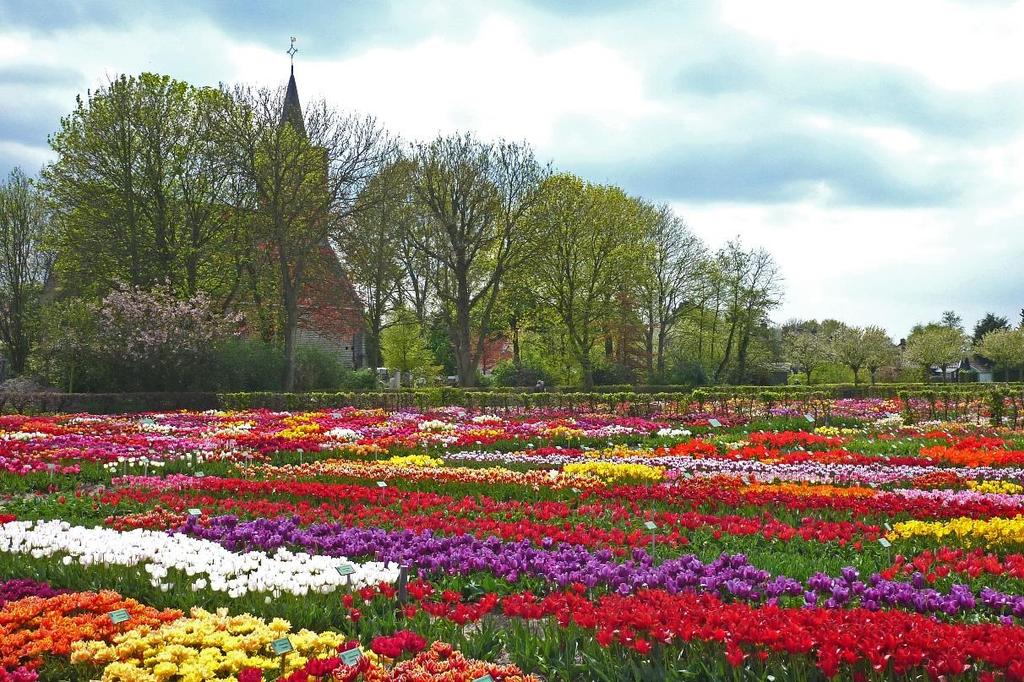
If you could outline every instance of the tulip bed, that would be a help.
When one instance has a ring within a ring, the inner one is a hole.
[[[540,410],[487,413],[456,408],[420,413],[351,409],[298,413],[268,411],[0,417],[0,680],[238,680],[461,681],[939,679],[1024,680],[1024,433],[983,423],[902,423],[899,401],[861,400],[830,405],[828,425],[809,415],[778,413],[753,417],[697,411],[646,418]]]

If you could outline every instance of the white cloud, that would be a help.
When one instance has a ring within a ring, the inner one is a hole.
[[[377,48],[341,61],[300,61],[295,70],[301,96],[320,95],[340,107],[374,114],[391,128],[409,137],[429,137],[458,128],[473,130],[486,137],[526,138],[538,146],[552,146],[559,121],[573,117],[585,117],[613,134],[628,131],[633,124],[659,109],[644,93],[643,73],[626,63],[620,55],[595,41],[574,43],[543,51],[530,44],[521,27],[507,17],[493,16],[483,20],[474,38],[463,43],[436,37],[402,48]],[[238,78],[245,81],[267,81],[268,77],[284,78],[286,63],[279,54],[258,46],[235,46],[227,52]]]
[[[855,2],[840,0],[723,0],[720,17],[728,25],[768,41],[784,52],[808,51],[823,55],[899,65],[914,69],[943,87],[970,90],[1021,77],[1021,65],[1024,61],[1024,3],[1014,3],[1008,6],[985,6],[980,3],[933,0],[862,0]]]
[[[857,325],[880,324],[896,338],[906,335],[913,323],[938,319],[943,309],[957,309],[970,324],[989,310],[1014,318],[1020,304],[1011,299],[1024,281],[1024,276],[1014,264],[1020,246],[1014,244],[1006,216],[977,216],[972,210],[839,208],[819,202],[806,201],[777,207],[674,204],[697,234],[714,245],[739,235],[747,247],[765,247],[775,256],[785,280],[786,298],[774,317],[777,321],[832,317]],[[992,296],[1000,291],[1010,296]]]
[[[12,141],[0,140],[0,159],[4,159],[9,167],[19,166],[28,174],[32,174],[46,163],[51,160],[51,155],[48,147],[27,145]]]

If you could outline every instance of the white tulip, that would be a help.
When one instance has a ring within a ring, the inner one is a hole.
[[[336,567],[344,563],[354,563],[343,557],[330,557],[290,551],[282,547],[272,554],[261,552],[234,553],[213,542],[181,535],[146,530],[118,531],[104,527],[84,528],[59,521],[27,522],[14,521],[0,525],[0,552],[31,555],[38,558],[57,556],[65,566],[77,561],[82,567],[100,563],[116,566],[139,566],[145,571],[151,583],[164,591],[173,589],[173,583],[164,582],[172,569],[196,579],[190,583],[193,590],[210,589],[237,597],[253,592],[265,593],[271,591],[275,599],[285,591],[300,596],[316,593],[329,593],[346,584],[358,587],[397,580],[398,566],[369,562],[355,565],[357,571],[345,579],[337,574]]]

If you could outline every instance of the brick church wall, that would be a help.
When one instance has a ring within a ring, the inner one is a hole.
[[[335,354],[345,366],[359,368],[365,364],[364,325],[361,303],[351,282],[346,275],[331,247],[324,245],[320,252],[321,257],[307,277],[304,295],[300,301],[300,320],[296,338],[297,345],[314,346]]]

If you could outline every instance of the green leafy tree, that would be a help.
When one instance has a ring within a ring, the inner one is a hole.
[[[45,182],[56,210],[55,249],[58,255],[56,266],[63,289],[100,298],[121,283],[146,288],[168,281],[177,294],[188,297],[202,291],[216,298],[223,309],[238,291],[240,231],[243,227],[232,207],[234,186],[227,164],[219,125],[228,100],[220,91],[196,88],[166,76],[144,73],[139,76],[120,76],[78,101],[73,112],[61,120],[60,129],[49,141],[58,159],[44,170]]]
[[[969,341],[960,329],[944,324],[933,324],[918,326],[907,339],[906,356],[907,360],[914,364],[919,365],[927,377],[931,367],[937,367],[941,369],[944,382],[946,379],[947,369],[961,362],[969,346]]]
[[[400,303],[404,271],[401,258],[401,236],[412,228],[416,217],[411,201],[410,164],[406,160],[389,166],[369,182],[360,196],[360,202],[368,205],[366,210],[357,211],[351,220],[344,224],[338,242],[348,272],[363,304],[363,313],[366,330],[366,358],[371,367],[381,366],[380,338],[386,316]]]
[[[537,162],[529,145],[504,142],[484,143],[469,135],[453,135],[415,146],[414,155],[413,189],[422,219],[416,228],[407,232],[407,238],[423,262],[433,265],[433,275],[422,281],[432,281],[440,312],[447,320],[461,386],[474,386],[481,355],[492,324],[492,314],[506,274],[522,266],[534,242],[527,232],[529,224],[524,217],[538,200],[540,183],[548,171]]]
[[[997,368],[1007,373],[1015,371],[1019,373],[1024,366],[1024,330],[1016,329],[996,329],[986,333],[977,347],[978,353],[994,362]]]
[[[229,140],[233,172],[244,182],[251,198],[253,224],[261,247],[268,251],[276,264],[285,362],[284,390],[294,390],[296,367],[296,333],[300,319],[300,304],[307,282],[333,258],[330,241],[340,234],[346,221],[359,211],[370,210],[374,203],[357,200],[371,179],[394,158],[395,145],[374,119],[340,114],[321,100],[310,103],[301,111],[296,101],[286,101],[286,90],[256,89],[238,86],[232,93],[234,104],[225,119],[224,132]]]
[[[715,383],[726,379],[726,373],[735,354],[735,366],[731,374],[735,383],[745,383],[748,364],[748,351],[757,331],[767,326],[767,314],[781,302],[781,278],[776,264],[770,253],[763,249],[746,250],[738,240],[734,240],[718,251],[716,259],[723,294],[722,321],[727,329],[723,351],[714,373]]]
[[[876,326],[864,327],[861,342],[866,352],[864,364],[869,372],[871,384],[875,385],[878,369],[895,365],[898,361],[899,353],[898,349],[884,329]]]
[[[809,331],[799,329],[785,335],[783,341],[783,352],[786,359],[796,370],[805,373],[807,385],[812,384],[812,374],[815,369],[831,359],[831,351],[828,343],[819,334]]]
[[[400,371],[403,377],[410,376],[413,380],[420,379],[431,382],[441,368],[434,364],[434,355],[424,336],[422,327],[415,313],[403,307],[396,310],[390,323],[382,332],[381,347],[384,364],[390,369]]]
[[[855,385],[859,383],[859,370],[867,364],[870,350],[865,341],[866,331],[861,328],[844,326],[842,329],[838,330],[831,341],[831,354],[839,362],[849,368],[853,373]]]
[[[980,343],[985,335],[993,331],[1009,329],[1010,327],[1008,319],[1002,316],[998,316],[993,313],[989,312],[980,320],[976,323],[973,333],[973,342],[976,344]]]
[[[942,313],[940,324],[947,327],[963,332],[963,321],[961,316],[952,310],[947,310]]]
[[[682,315],[698,304],[700,285],[708,256],[704,244],[692,233],[684,220],[673,213],[667,205],[655,206],[644,205],[643,210],[647,226],[644,252],[646,268],[639,281],[638,294],[638,311],[644,327],[644,343],[648,377],[662,377],[666,370],[665,360],[669,337]]]
[[[43,246],[50,224],[46,199],[36,184],[16,168],[10,174],[6,182],[0,184],[0,338],[6,348],[14,372],[19,374],[24,371],[37,330],[39,298],[51,267],[51,258]]]
[[[544,182],[542,197],[531,216],[536,234],[543,235],[541,245],[529,266],[536,276],[536,294],[557,315],[565,330],[570,350],[580,367],[584,388],[594,386],[594,350],[607,322],[615,311],[615,296],[631,278],[634,264],[640,257],[645,234],[640,204],[617,187],[588,184],[576,176],[561,173]]]

